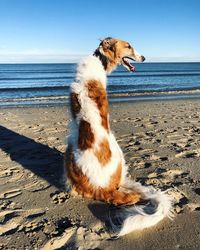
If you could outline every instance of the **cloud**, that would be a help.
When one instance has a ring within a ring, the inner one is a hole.
[[[0,47],[0,63],[71,63],[78,62],[79,60],[87,55],[92,53],[92,51],[88,52],[74,52],[67,50],[60,50],[46,49],[42,50],[42,49],[20,50],[8,50],[8,49],[4,47]],[[166,56],[160,57],[155,57],[146,55],[146,62],[200,62],[200,56],[185,56],[165,57]]]

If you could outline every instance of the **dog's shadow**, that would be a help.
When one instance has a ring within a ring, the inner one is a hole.
[[[100,202],[101,201],[97,202],[94,201],[87,205],[92,214],[105,225],[106,231],[110,233],[111,235],[117,233],[123,222],[124,221],[119,221],[117,217],[118,217],[117,215],[120,210],[120,208],[115,206],[111,204]]]
[[[51,148],[48,146],[35,141],[34,140],[23,135],[17,133],[5,127],[0,126],[0,149],[4,151],[8,155],[12,161],[14,161],[18,163],[26,169],[30,170],[32,172],[45,180],[50,184],[60,189],[63,188],[61,180],[63,175],[63,156],[61,152],[54,148]]]

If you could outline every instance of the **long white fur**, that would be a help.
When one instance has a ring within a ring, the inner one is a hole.
[[[77,73],[75,81],[71,86],[71,91],[78,94],[78,100],[81,106],[81,110],[76,119],[76,121],[72,121],[71,127],[72,131],[69,142],[73,149],[73,153],[77,164],[85,175],[89,178],[90,183],[97,187],[101,187],[103,188],[108,186],[110,178],[115,172],[120,162],[122,163],[121,190],[128,192],[132,191],[142,193],[142,198],[151,200],[151,205],[139,206],[137,205],[126,208],[121,208],[118,217],[123,220],[122,228],[118,232],[118,236],[124,235],[134,230],[141,230],[156,224],[166,216],[170,217],[171,213],[171,201],[168,195],[151,187],[145,187],[138,183],[127,179],[127,169],[122,152],[114,136],[110,131],[109,133],[101,126],[101,119],[98,108],[95,102],[88,97],[88,90],[86,84],[89,80],[99,80],[106,89],[106,73],[100,60],[94,56],[89,56],[80,63],[77,69]],[[79,124],[81,118],[89,122],[95,138],[95,142],[92,148],[84,151],[80,151],[77,146],[78,142]],[[106,165],[102,167],[95,155],[94,152],[98,148],[101,141],[106,138],[108,140],[112,154],[110,161]],[[137,57],[140,58],[142,57],[137,52]]]
[[[79,64],[77,70],[76,78],[76,82],[82,83],[83,84],[89,80],[96,80],[100,81],[106,88],[106,73],[104,69],[102,64],[98,58],[92,55],[90,55],[82,60]]]
[[[117,143],[115,138],[111,132],[109,133],[102,127],[100,113],[99,115],[99,110],[95,102],[88,97],[88,91],[86,83],[90,80],[99,80],[106,89],[106,73],[99,59],[93,56],[89,56],[89,57],[83,60],[78,67],[77,72],[77,76],[75,82],[71,86],[71,91],[77,94],[79,102],[81,106],[81,110],[76,119],[76,123],[79,123],[80,119],[84,119],[85,121],[89,122],[92,130],[95,137],[95,141],[92,148],[84,151],[80,151],[77,146],[78,134],[78,126],[73,123],[71,127],[73,127],[72,137],[70,139],[70,143],[72,146],[75,159],[77,165],[81,167],[82,172],[88,177],[91,183],[96,187],[107,187],[109,183],[111,177],[115,172],[120,162],[123,164],[122,173],[122,182],[126,174],[126,167],[124,163],[123,155],[120,148]],[[108,140],[111,152],[111,158],[109,162],[102,168],[102,167],[94,153],[95,150],[99,148],[99,144],[101,143],[104,138]]]
[[[160,221],[166,217],[172,219],[174,215],[171,210],[172,203],[172,199],[164,192],[157,190],[151,186],[147,187],[141,185],[140,183],[131,181],[132,180],[127,180],[123,187],[127,188],[127,189],[136,191],[142,194],[142,198],[151,201],[146,205],[137,205],[126,207],[122,207],[120,211],[117,215],[118,219],[123,222],[120,228],[111,223],[114,229],[117,233],[118,237],[125,235],[133,231],[138,230],[142,230],[149,227],[156,225]]]

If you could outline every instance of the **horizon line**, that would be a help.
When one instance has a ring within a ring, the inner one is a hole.
[[[0,65],[11,64],[77,64],[80,62],[78,61],[74,62],[0,62]],[[154,63],[200,63],[200,59],[197,61],[191,61],[193,60],[189,61],[174,61],[173,60],[171,61],[166,60],[168,61],[161,60],[159,61],[146,61],[141,63],[143,64]],[[134,64],[141,64],[140,62],[134,62]]]

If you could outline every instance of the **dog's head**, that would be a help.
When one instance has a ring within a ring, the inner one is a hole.
[[[145,59],[145,57],[137,52],[128,42],[113,38],[108,37],[101,41],[101,42],[98,48],[99,53],[103,56],[104,60],[104,66],[109,73],[110,72],[118,65],[121,64],[129,71],[134,71],[135,67],[130,64],[129,60],[132,60],[138,62],[143,62]],[[107,69],[105,66],[106,63],[107,67]]]

